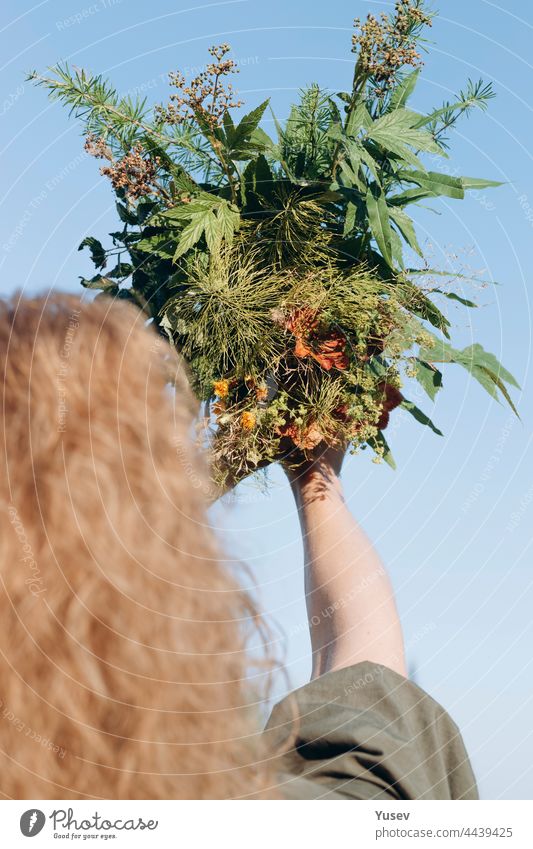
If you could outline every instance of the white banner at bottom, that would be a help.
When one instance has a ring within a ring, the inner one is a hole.
[[[401,802],[379,803],[356,801],[344,804],[320,801],[285,802],[257,801],[42,801],[0,801],[1,846],[9,848],[23,846],[45,847],[77,844],[82,845],[128,847],[190,847],[210,849],[228,845],[235,849],[287,849],[298,846],[308,849],[363,849],[374,846],[380,849],[407,846],[411,849],[446,847],[508,847],[512,849],[533,849],[533,803],[516,801],[482,802]]]

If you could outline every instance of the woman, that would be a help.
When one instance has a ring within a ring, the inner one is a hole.
[[[476,798],[475,784],[458,730],[440,707],[406,679],[401,630],[387,574],[345,506],[339,477],[341,458],[329,451],[291,480],[304,532],[306,588],[313,656],[313,681],[275,707],[265,733],[261,733],[247,641],[263,621],[227,565],[206,519],[207,478],[190,440],[194,406],[180,363],[161,339],[144,327],[142,313],[106,299],[82,306],[76,298],[60,296],[31,300],[15,299],[0,306],[0,362],[2,370],[2,472],[0,476],[0,611],[0,790],[6,798]],[[177,389],[168,393],[169,371]]]

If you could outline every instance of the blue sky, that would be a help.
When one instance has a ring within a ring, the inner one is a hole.
[[[412,106],[422,110],[452,96],[469,77],[493,79],[497,95],[487,115],[475,114],[453,134],[453,168],[464,174],[504,181],[502,189],[479,192],[463,202],[442,200],[415,214],[419,231],[436,263],[444,265],[450,258],[501,284],[464,290],[476,295],[480,308],[471,312],[449,308],[458,343],[469,344],[472,337],[496,353],[520,381],[524,392],[516,394],[521,421],[493,402],[455,366],[445,372],[445,388],[430,414],[445,433],[444,440],[397,416],[389,436],[399,470],[374,466],[366,455],[349,458],[344,477],[351,508],[376,544],[392,576],[398,596],[411,666],[416,668],[417,681],[449,709],[463,731],[485,798],[532,798],[533,788],[533,631],[532,510],[533,501],[531,371],[531,305],[533,220],[532,103],[533,68],[528,60],[533,32],[533,10],[526,1],[447,0],[432,30],[433,46]],[[103,238],[117,224],[111,192],[93,160],[83,155],[79,128],[62,109],[24,81],[26,70],[43,69],[61,59],[111,76],[120,92],[140,92],[155,102],[165,99],[167,70],[193,70],[204,64],[209,45],[228,40],[241,70],[237,85],[250,108],[270,94],[276,114],[282,119],[301,85],[315,80],[335,91],[348,87],[351,76],[350,36],[353,17],[391,7],[391,3],[356,0],[314,4],[301,0],[237,0],[193,5],[191,0],[158,0],[150,5],[136,0],[43,0],[36,2],[5,0],[0,27],[2,137],[0,143],[3,182],[0,248],[0,292],[4,295],[21,288],[28,293],[55,288],[77,292],[77,276],[93,272],[86,256],[76,252],[80,240],[90,234]],[[281,473],[275,469],[268,495],[249,483],[240,487],[238,504],[220,506],[213,514],[232,550],[252,566],[265,608],[280,625],[291,683],[304,683],[310,669],[302,586],[302,555],[293,503]]]

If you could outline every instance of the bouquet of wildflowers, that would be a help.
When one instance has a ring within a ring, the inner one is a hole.
[[[52,78],[34,77],[83,121],[86,151],[99,159],[116,195],[120,224],[107,249],[94,237],[85,238],[79,248],[88,247],[98,273],[81,284],[108,297],[132,300],[181,353],[189,365],[197,398],[203,402],[217,484],[227,486],[279,459],[297,466],[320,446],[349,445],[354,451],[369,446],[378,460],[394,463],[384,432],[396,406],[441,435],[431,419],[404,395],[405,386],[417,380],[431,402],[443,386],[442,364],[462,365],[495,399],[500,393],[513,407],[508,388],[517,382],[479,343],[458,351],[450,342],[450,323],[441,307],[449,298],[469,309],[477,305],[451,289],[449,275],[429,268],[409,211],[419,203],[443,197],[461,200],[468,190],[496,186],[495,181],[448,175],[445,170],[431,170],[426,162],[447,161],[447,132],[474,108],[484,109],[493,94],[490,84],[470,81],[456,99],[423,115],[409,107],[421,70],[421,48],[432,19],[421,0],[398,0],[392,13],[355,21],[353,38],[354,72],[349,90],[333,93],[313,84],[304,90],[283,124],[276,119],[269,100],[236,119],[242,104],[229,80],[238,72],[227,43],[212,48],[205,70],[188,82],[180,72],[170,74],[170,101],[155,107],[120,96],[102,77],[58,65]],[[274,138],[262,127],[263,117],[271,113]]]

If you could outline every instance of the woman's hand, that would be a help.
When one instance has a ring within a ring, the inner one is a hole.
[[[296,501],[302,532],[305,562],[305,589],[313,657],[312,677],[363,661],[372,661],[387,666],[404,675],[406,671],[402,633],[391,584],[377,553],[347,508],[339,476],[345,452],[337,449],[326,448],[300,467],[286,470]]]

